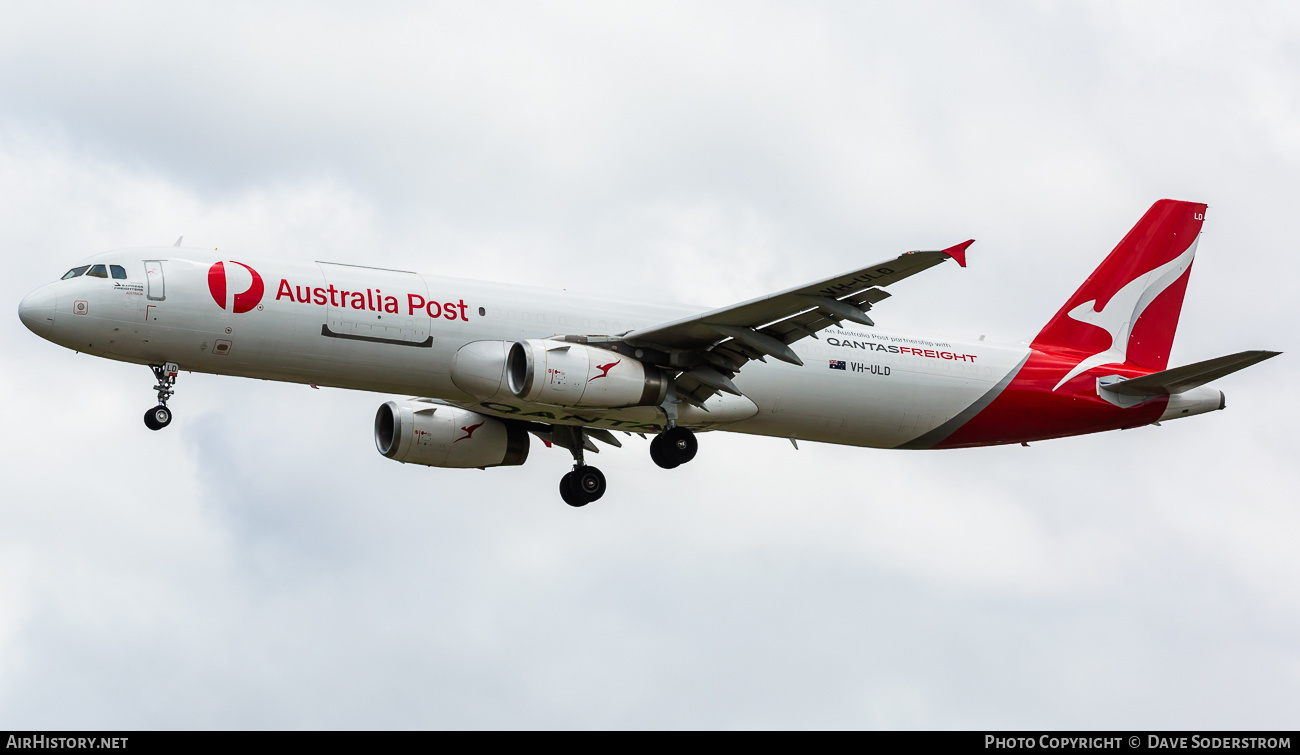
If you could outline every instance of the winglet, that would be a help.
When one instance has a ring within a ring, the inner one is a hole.
[[[956,260],[961,267],[966,267],[966,251],[971,244],[976,240],[972,239],[941,251]]]
[[[176,247],[180,247],[184,236],[180,236],[176,241],[173,246]]]

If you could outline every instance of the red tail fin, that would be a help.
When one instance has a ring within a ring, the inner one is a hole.
[[[1036,337],[1033,343],[1035,349],[1050,351],[1070,350],[1084,357],[1061,381],[1059,385],[1097,365],[1124,363],[1158,371],[1166,368],[1205,211],[1206,204],[1169,200],[1157,201]]]

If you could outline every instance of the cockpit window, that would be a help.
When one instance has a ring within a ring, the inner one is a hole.
[[[109,265],[111,275],[113,279],[126,279],[127,275],[125,269],[119,265]]]
[[[77,277],[85,273],[89,268],[89,266],[79,266],[68,271],[61,279],[65,280]]]
[[[89,277],[108,278],[108,273],[104,264],[99,264],[94,266],[85,274]]]

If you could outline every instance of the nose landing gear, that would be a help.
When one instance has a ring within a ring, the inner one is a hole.
[[[179,368],[177,364],[169,362],[163,365],[149,365],[159,383],[155,387],[159,404],[145,413],[144,418],[145,425],[151,430],[157,431],[169,425],[172,419],[172,412],[166,405],[168,400],[174,393],[172,387],[176,381]]]

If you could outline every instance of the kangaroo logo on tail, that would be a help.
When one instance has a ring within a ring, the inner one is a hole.
[[[1122,364],[1126,362],[1129,341],[1133,326],[1152,302],[1183,275],[1192,263],[1199,238],[1195,238],[1186,250],[1176,258],[1136,278],[1117,291],[1099,312],[1096,308],[1096,300],[1085,302],[1068,312],[1069,318],[1105,330],[1112,337],[1109,347],[1082,360],[1063,377],[1053,389],[1057,390],[1072,378],[1094,367],[1109,364]]]

